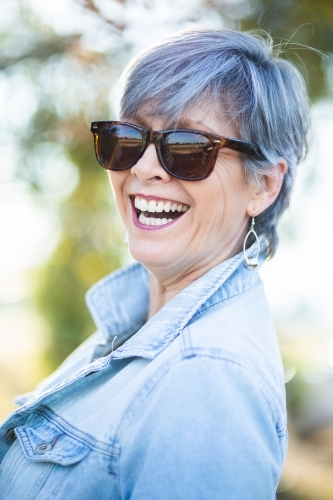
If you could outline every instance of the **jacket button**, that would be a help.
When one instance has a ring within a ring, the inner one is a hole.
[[[39,445],[35,448],[35,453],[39,454],[43,454],[51,450],[53,446],[51,445],[53,444],[44,443]]]
[[[9,442],[14,442],[17,437],[15,433],[15,432],[14,428],[11,428],[7,430],[6,435],[6,440]]]

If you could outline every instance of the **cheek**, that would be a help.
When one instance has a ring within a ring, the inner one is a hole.
[[[207,180],[208,182],[203,193],[198,192],[196,198],[199,202],[203,211],[204,219],[208,220],[216,225],[221,225],[225,227],[231,227],[241,225],[245,216],[249,200],[251,196],[251,188],[246,183],[243,174],[243,169],[240,163],[232,162],[234,163],[221,162]]]

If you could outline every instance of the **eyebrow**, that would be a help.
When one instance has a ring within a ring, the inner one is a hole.
[[[187,128],[191,129],[195,128],[194,125],[194,123],[184,118],[181,118],[177,123],[177,127],[180,128]]]
[[[196,123],[192,122],[185,118],[182,118],[176,122],[169,122],[166,129],[181,128],[198,130],[198,126],[197,128],[196,125],[200,126],[200,122]],[[138,114],[132,117],[132,118],[138,125],[146,128],[152,130],[151,121],[150,119],[145,116],[143,116]],[[214,131],[210,129],[212,133],[216,133]]]
[[[151,129],[151,127],[148,120],[143,116],[138,115],[134,115],[132,118],[138,125],[144,127],[148,129]],[[126,117],[125,120],[127,121]],[[129,120],[131,120],[130,118]]]

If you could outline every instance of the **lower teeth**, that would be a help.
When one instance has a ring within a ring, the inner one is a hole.
[[[146,225],[157,226],[164,225],[168,223],[173,221],[173,219],[159,218],[146,217],[142,214],[144,213],[140,213],[139,220],[140,223]]]

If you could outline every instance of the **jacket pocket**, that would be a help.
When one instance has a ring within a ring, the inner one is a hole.
[[[88,455],[90,448],[83,442],[63,429],[54,422],[49,420],[45,416],[40,416],[35,422],[29,425],[16,428],[16,434],[26,457],[31,460],[41,462],[50,462],[65,466],[76,464]]]

